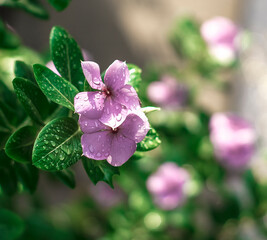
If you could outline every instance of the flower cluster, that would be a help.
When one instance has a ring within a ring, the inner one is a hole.
[[[179,108],[183,106],[185,103],[187,99],[188,95],[188,90],[185,85],[182,84],[178,82],[177,81],[174,77],[167,75],[163,75],[159,81],[152,82],[148,87],[147,92],[149,99],[153,102],[164,108],[173,109]]]
[[[222,165],[228,168],[235,170],[244,168],[252,157],[254,150],[256,138],[255,130],[253,128],[247,121],[235,115],[231,114],[226,114],[218,113],[213,115],[210,121],[210,138],[215,150],[215,153]]]
[[[145,115],[141,110],[140,101],[135,90],[131,85],[127,84],[129,80],[129,71],[125,62],[115,60],[106,71],[103,83],[100,73],[100,69],[97,63],[90,61],[85,61],[81,63],[84,74],[90,86],[97,91],[89,92],[81,92],[76,95],[74,102],[75,112],[79,114],[79,122],[81,129],[84,133],[81,140],[83,153],[86,157],[98,160],[102,160],[106,159],[112,166],[119,166],[125,163],[134,153],[137,147],[137,143],[143,140],[149,130],[149,124]]]
[[[238,27],[229,19],[222,17],[215,17],[203,23],[201,27],[201,34],[208,46],[210,54],[218,61],[225,64],[230,63],[235,60],[238,48],[236,42],[239,31]]]
[[[152,195],[155,203],[157,205],[161,208],[165,210],[171,210],[181,205],[184,201],[186,197],[185,190],[185,185],[189,180],[189,175],[187,171],[183,168],[179,167],[174,163],[168,162],[161,165],[155,173],[148,178],[147,183],[147,187],[149,191]]]

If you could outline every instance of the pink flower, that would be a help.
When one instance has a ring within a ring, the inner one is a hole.
[[[153,102],[164,108],[179,108],[184,105],[187,99],[188,92],[186,87],[183,85],[177,82],[177,80],[173,77],[168,75],[164,75],[159,81],[152,82],[148,87],[147,92],[149,99]]]
[[[215,150],[215,153],[222,165],[235,170],[244,168],[252,157],[253,156],[256,139],[256,135],[254,130],[250,123],[243,119],[233,114],[228,114],[218,113],[213,115],[210,121],[210,138]]]
[[[171,210],[181,205],[184,201],[186,197],[185,195],[184,188],[185,183],[189,180],[189,176],[188,172],[184,169],[171,162],[168,162],[161,165],[155,173],[148,178],[147,183],[147,187],[149,191],[152,195],[155,203],[157,205],[161,208],[165,210]]]
[[[80,116],[79,123],[82,130],[84,134],[82,135],[81,142],[84,156],[97,160],[102,160],[107,159],[108,163],[114,166],[120,166],[126,162],[134,153],[136,151],[137,143],[143,140],[149,130],[149,124],[147,119],[145,115],[142,111],[139,111],[135,113],[130,113],[126,118],[121,125],[116,128],[112,128],[109,126],[104,124],[97,119],[93,119],[89,118],[84,114]]]
[[[122,202],[125,198],[125,195],[121,188],[117,185],[115,184],[113,190],[107,183],[103,182],[99,182],[95,185],[91,184],[89,190],[93,199],[100,205],[104,208],[110,208],[117,205]]]
[[[118,60],[115,60],[106,71],[104,78],[104,84],[102,81],[98,64],[91,61],[82,62],[82,66],[85,77],[92,88],[98,90],[93,92],[81,92],[77,94],[74,100],[75,111],[79,114],[91,119],[99,119],[102,123],[111,127],[115,128],[123,122],[130,111],[140,109],[140,102],[137,94],[135,90],[132,86],[127,84],[129,80],[129,71],[126,63]]]
[[[201,27],[201,34],[207,44],[209,48],[210,54],[216,59],[221,62],[225,63],[230,62],[234,60],[236,56],[237,48],[236,39],[238,35],[239,31],[238,27],[229,19],[222,17],[216,17],[204,22]]]

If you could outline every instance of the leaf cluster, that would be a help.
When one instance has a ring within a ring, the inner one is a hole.
[[[21,1],[15,0],[5,0],[1,1],[0,6],[3,6],[8,7],[21,9],[35,16],[36,17],[44,19],[48,19],[49,18],[49,14],[48,12],[40,0],[19,0]],[[71,0],[47,0],[48,2],[55,10],[60,11],[64,10],[69,4]]]

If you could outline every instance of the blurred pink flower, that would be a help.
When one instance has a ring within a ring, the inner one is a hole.
[[[174,77],[167,75],[165,75],[161,77],[160,81],[156,81],[151,83],[148,87],[147,92],[149,99],[156,104],[164,108],[179,108],[183,106],[187,100],[188,92],[187,88],[182,84],[177,82],[177,81]]]
[[[235,60],[238,47],[236,43],[236,40],[239,33],[239,29],[231,20],[224,17],[215,17],[211,19],[204,22],[201,27],[201,34],[208,46],[211,55],[217,60],[223,63],[227,63],[231,62]]]
[[[189,175],[187,171],[183,168],[179,167],[174,163],[170,162],[166,162],[159,167],[157,171],[148,178],[147,183],[147,188],[152,195],[154,201],[156,205],[165,210],[171,210],[183,204],[185,200],[186,196],[185,197],[184,187],[185,183],[189,180]]]
[[[215,153],[222,165],[226,167],[234,170],[243,169],[247,164],[252,157],[255,149],[256,138],[256,134],[253,127],[244,119],[238,116],[231,114],[218,113],[213,115],[210,121],[210,138],[215,150]]]
[[[89,190],[91,194],[93,199],[100,205],[105,208],[110,208],[115,206],[124,201],[124,200],[126,196],[125,195],[119,186],[115,184],[113,190],[107,183],[103,182],[99,182],[95,185],[91,184]]]

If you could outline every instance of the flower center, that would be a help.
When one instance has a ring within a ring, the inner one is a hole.
[[[104,92],[106,96],[111,96],[112,95],[111,92],[112,91],[110,91],[105,87],[102,91]]]
[[[112,133],[117,133],[119,129],[117,128],[112,128]]]

